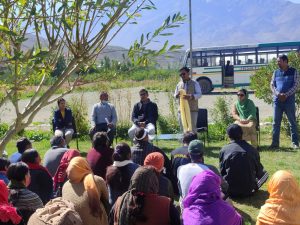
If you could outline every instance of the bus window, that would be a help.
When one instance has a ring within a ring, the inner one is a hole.
[[[267,61],[268,63],[272,61],[272,60],[277,58],[277,54],[275,53],[268,53],[267,56]]]
[[[238,65],[241,65],[246,64],[246,56],[244,55],[238,55],[237,58]]]
[[[260,53],[262,54],[258,54],[258,63],[261,64],[265,64],[266,62],[267,54],[266,54]]]

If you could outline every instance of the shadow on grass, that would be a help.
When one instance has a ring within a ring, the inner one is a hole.
[[[249,205],[258,209],[260,209],[263,204],[264,204],[266,200],[269,196],[269,193],[267,191],[263,190],[258,190],[253,196],[242,198],[232,198],[234,201],[240,204]]]
[[[259,148],[259,152],[292,152],[296,153],[298,150],[293,149],[288,147],[280,147],[277,149],[269,149],[269,146],[260,146]]]
[[[255,225],[256,223],[256,222],[252,220],[251,216],[243,211],[237,208],[236,209],[236,210],[242,217],[245,225],[252,224],[250,225]]]

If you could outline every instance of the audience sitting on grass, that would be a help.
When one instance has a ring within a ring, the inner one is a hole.
[[[204,146],[202,141],[198,140],[194,140],[189,143],[188,149],[189,155],[191,159],[191,163],[189,163],[185,165],[180,166],[178,169],[177,177],[179,182],[178,183],[179,188],[180,192],[180,196],[181,200],[184,199],[188,192],[190,185],[192,181],[193,177],[202,172],[207,170],[211,170],[215,173],[221,177],[221,176],[217,168],[211,165],[204,164]],[[228,184],[224,181],[222,181],[222,190],[225,195],[227,192]]]
[[[111,206],[114,204],[118,197],[119,197],[128,190],[129,184],[130,184],[130,180],[132,176],[135,171],[139,166],[138,164],[134,163],[131,159],[131,150],[128,144],[124,143],[120,143],[115,146],[115,151],[112,157],[113,159],[113,164],[107,168],[106,177],[106,182],[108,187],[109,195],[109,202]]]
[[[44,208],[38,209],[30,218],[27,224],[28,225],[51,225],[49,224],[58,225],[84,225],[81,220],[80,215],[76,212],[74,208],[74,204],[72,202],[59,198],[57,198],[52,200],[47,203]]]
[[[261,208],[258,216],[256,225],[300,225],[300,187],[295,177],[292,173],[288,171],[280,170],[275,173],[271,178],[268,184],[268,191],[270,195],[263,206]]]
[[[39,153],[34,149],[29,149],[22,153],[22,162],[26,163],[28,166],[30,171],[31,181],[28,187],[28,189],[35,193],[39,196],[43,203],[44,204],[45,204],[52,198],[53,192],[53,181],[51,176],[46,168],[40,165],[41,161],[41,159]]]
[[[27,137],[23,137],[19,139],[18,139],[16,143],[16,146],[18,151],[14,153],[10,156],[9,160],[11,163],[15,163],[21,161],[21,159],[22,155],[25,150],[30,149],[32,148],[32,144],[29,139],[25,138]]]
[[[55,173],[64,154],[68,149],[67,147],[66,149],[66,144],[64,139],[63,136],[53,136],[50,141],[51,147],[45,154],[44,156],[43,163],[44,167],[46,167],[52,177],[56,174]]]
[[[264,169],[260,161],[260,157],[258,151],[252,146],[242,139],[243,132],[241,127],[236,124],[231,124],[227,129],[227,134],[231,142],[227,145],[222,148],[220,152],[220,170],[223,177],[228,183],[229,186],[228,193],[231,197],[244,197],[252,195],[256,191],[265,183],[268,177],[268,173]]]
[[[109,225],[128,225],[132,224],[139,225],[155,225],[153,224],[161,225],[165,225],[169,224],[176,225],[180,225],[180,218],[179,214],[177,210],[169,198],[162,196],[157,195],[159,188],[159,183],[157,173],[153,167],[148,166],[146,167],[139,167],[134,173],[131,179],[130,186],[127,192],[125,192],[122,196],[118,198],[110,213],[109,220]]]
[[[61,159],[60,163],[55,174],[53,178],[53,185],[54,197],[61,197],[62,195],[62,190],[63,184],[67,181],[67,177],[66,170],[72,158],[79,156],[80,156],[80,152],[79,151],[74,149],[69,149],[71,150],[66,151]]]
[[[162,154],[158,152],[152,152],[154,153],[150,153],[145,159],[144,164],[146,166],[153,166],[158,174],[159,185],[159,189],[158,194],[161,196],[165,196],[171,198],[172,202],[174,199],[174,192],[172,184],[170,180],[163,174],[164,164],[164,158]]]
[[[164,156],[164,160],[165,174],[170,180],[172,182],[173,188],[177,185],[176,179],[173,174],[172,171],[171,167],[171,163],[167,155],[160,149],[149,142],[149,138],[148,133],[144,128],[137,128],[136,130],[134,140],[135,138],[135,143],[132,147],[131,149],[132,155],[132,161],[142,166],[147,155],[153,152],[159,152]]]
[[[25,223],[24,222],[21,216],[17,211],[17,209],[11,205],[8,201],[8,189],[5,183],[1,180],[0,181],[0,224],[3,225],[22,225]]]
[[[8,160],[4,158],[0,158],[0,180],[4,181],[5,184],[8,185],[9,181],[6,174],[8,167],[10,164],[9,160]]]
[[[242,218],[231,205],[222,199],[222,194],[220,189],[221,181],[220,177],[210,170],[205,170],[194,177],[190,185],[189,190],[183,202],[184,209],[182,217],[184,225],[242,225],[243,223]]]
[[[108,209],[108,193],[104,179],[96,175],[94,175],[86,159],[80,157],[76,157],[71,160],[67,169],[67,175],[69,180],[64,184],[62,191],[62,198],[65,200],[71,201],[74,205],[76,213],[78,212],[82,220],[83,224],[88,225],[97,225],[95,224],[107,225],[108,223],[107,213]]]
[[[37,194],[27,189],[27,188],[30,183],[30,174],[28,166],[22,162],[18,162],[16,163],[12,163],[8,168],[7,172],[7,176],[10,181],[8,186],[9,190],[9,201],[17,210],[20,214],[23,219],[24,223],[26,224],[30,216],[39,208],[43,207],[42,201]]]
[[[112,165],[112,155],[114,151],[111,147],[110,149],[110,144],[109,139],[106,132],[98,132],[94,134],[92,142],[92,146],[93,146],[90,150],[87,155],[87,160],[94,174],[101,177],[105,179],[106,174],[106,170],[108,166]]]

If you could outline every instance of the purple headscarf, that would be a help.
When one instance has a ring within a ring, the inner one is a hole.
[[[183,215],[183,219],[184,225],[211,225],[215,224],[230,225],[242,225],[242,218],[235,210],[232,206],[223,200],[222,201],[220,187],[221,181],[220,177],[210,170],[207,170],[200,173],[194,177],[189,188],[188,194],[183,202],[184,208]]]

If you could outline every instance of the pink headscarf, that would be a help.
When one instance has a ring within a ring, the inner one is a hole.
[[[1,179],[0,181],[0,221],[4,223],[11,221],[14,224],[18,224],[20,223],[22,219],[18,214],[16,210],[13,206],[8,203],[8,195],[9,193],[6,185]]]
[[[58,183],[63,183],[65,180],[67,175],[66,174],[66,170],[72,158],[79,156],[80,156],[80,152],[78,150],[74,149],[71,149],[64,153],[64,154],[61,160],[57,170],[53,178],[54,191],[56,191],[56,189],[58,185]]]

